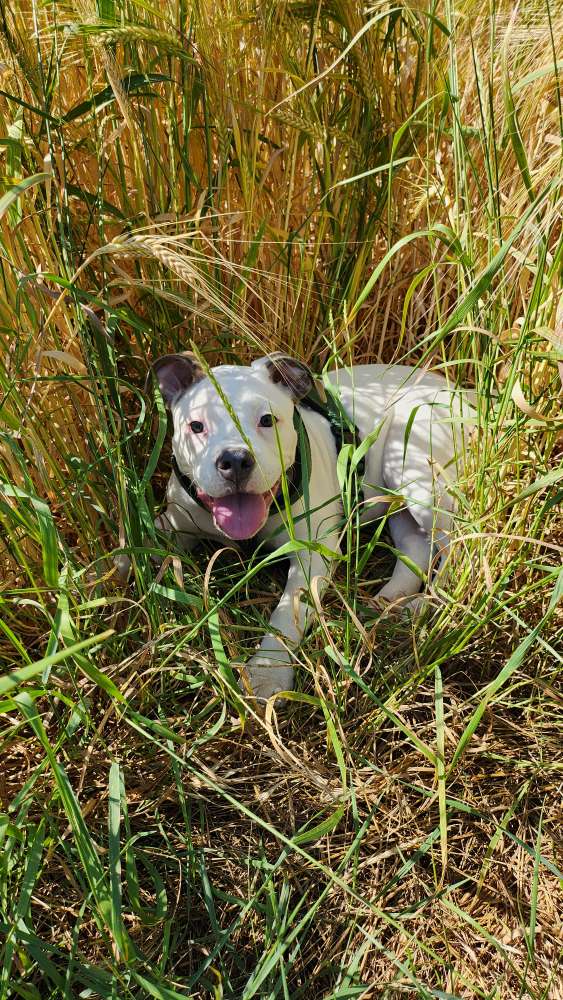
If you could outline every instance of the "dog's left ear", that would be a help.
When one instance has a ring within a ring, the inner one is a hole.
[[[280,384],[284,386],[290,391],[294,401],[298,402],[310,393],[314,386],[315,381],[312,372],[304,363],[280,352],[272,354],[253,362],[251,368],[265,368],[270,379],[275,384]]]

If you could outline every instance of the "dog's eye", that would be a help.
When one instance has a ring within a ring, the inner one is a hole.
[[[195,421],[190,422],[190,428],[194,434],[198,434],[202,433],[204,429],[204,424],[200,421],[195,420]]]
[[[259,426],[265,428],[271,428],[277,422],[277,418],[271,413],[266,413],[260,418],[259,422]]]

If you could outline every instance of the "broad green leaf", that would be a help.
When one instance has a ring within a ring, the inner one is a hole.
[[[51,173],[42,172],[28,177],[19,182],[9,189],[0,199],[0,219],[4,216],[7,211],[27,190],[44,182],[52,179]]]
[[[108,630],[98,635],[93,636],[26,666],[0,677],[0,694],[2,695],[45,670],[74,656],[88,648],[102,643],[113,634],[114,630]]]
[[[99,112],[116,100],[112,86],[108,86],[86,100],[82,101],[69,110],[65,115],[63,121],[68,124],[82,117],[90,111]],[[121,80],[120,85],[126,95],[137,93],[140,96],[154,97],[155,93],[151,91],[138,93],[145,86],[151,83],[174,82],[172,78],[158,73],[130,73]]]
[[[36,514],[42,550],[43,565],[45,580],[48,586],[57,587],[59,575],[58,566],[58,557],[59,543],[54,521],[51,511],[47,503],[38,497],[8,483],[0,482],[0,493],[18,500],[28,501],[32,506]]]

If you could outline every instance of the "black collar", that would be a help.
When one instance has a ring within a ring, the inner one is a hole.
[[[197,489],[193,480],[180,470],[178,463],[174,454],[173,453],[171,463],[173,471],[182,488],[200,507],[207,509],[198,496]]]
[[[352,453],[361,445],[361,436],[357,427],[348,416],[336,391],[330,387],[325,389],[324,385],[316,380],[309,394],[301,401],[301,405],[320,414],[328,421],[335,443],[338,456],[345,445],[351,446]],[[365,468],[365,456],[362,456],[355,466],[355,475],[359,485],[363,479]],[[363,494],[358,486],[357,495],[361,499]]]

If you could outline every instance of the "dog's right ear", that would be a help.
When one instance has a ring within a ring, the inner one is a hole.
[[[252,362],[251,367],[257,369],[265,369],[271,381],[275,384],[280,384],[290,391],[294,401],[298,402],[310,393],[314,385],[314,377],[306,364],[281,352],[276,352]]]
[[[151,367],[147,379],[146,388],[148,388],[152,373],[158,381],[160,390],[166,404],[170,408],[181,395],[194,384],[204,377],[204,373],[196,357],[188,351],[184,353],[164,355],[156,360]]]

